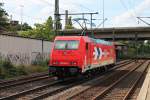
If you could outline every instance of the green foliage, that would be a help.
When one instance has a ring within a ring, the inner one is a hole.
[[[72,18],[71,15],[68,19],[68,23],[65,27],[65,29],[74,29],[73,25],[72,24]]]
[[[40,60],[42,59],[35,61],[32,62],[32,65],[39,66],[48,66],[49,59],[48,61],[48,59],[44,60]]]
[[[11,23],[8,23],[8,17],[7,19],[8,15],[7,13],[3,8],[2,9],[3,5],[4,4],[0,3],[0,28],[4,28],[5,30],[13,32],[13,34],[18,32],[19,35],[28,37],[37,38],[45,39],[49,40],[53,40],[54,36],[53,25],[53,21],[51,15],[44,24],[37,24],[33,25],[36,26],[32,29],[31,25],[30,27],[27,23],[25,23],[21,26],[20,24],[15,24],[15,25]]]
[[[123,49],[125,50],[119,50],[119,52],[117,54],[118,58],[132,58],[139,57],[150,58],[150,41],[118,41],[124,44],[126,44],[126,47],[128,47]]]
[[[0,3],[0,27],[8,31],[15,32],[19,31],[23,30],[21,31],[26,31],[30,29],[32,29],[31,25],[30,27],[27,23],[25,23],[21,26],[20,24],[14,24],[10,22],[9,23],[8,14],[3,8],[3,5],[4,7],[3,3]]]
[[[12,65],[10,61],[6,60],[2,61],[0,61],[0,77],[1,79],[10,78],[21,75],[25,75],[28,73],[24,72],[24,70],[20,68],[22,67],[18,68],[13,66],[15,65]]]
[[[48,71],[48,67],[46,66],[41,66],[35,65],[37,66],[33,65],[28,65],[30,66],[26,66],[25,70],[27,70],[25,71],[29,73],[28,74],[40,72],[44,72]]]
[[[22,75],[26,75],[38,72],[43,72],[48,71],[47,62],[47,60],[39,63],[36,65],[30,65],[26,66],[22,65],[14,66],[10,61],[6,60],[1,60],[0,58],[0,79],[10,79],[8,78],[18,77]]]
[[[36,27],[31,30],[25,31],[21,31],[20,30],[19,35],[29,37],[36,38],[40,38],[50,40],[52,40],[54,36],[53,25],[52,17],[50,16],[44,24],[37,24],[33,25]]]
[[[20,24],[15,25],[11,25],[10,23],[9,27],[8,25],[9,31],[15,32],[20,31],[22,32],[27,31],[32,29],[33,28],[26,23],[23,23],[22,27]]]
[[[128,41],[128,43],[126,45],[128,46],[127,55],[123,55],[123,56],[132,57],[150,57],[150,42],[149,41],[146,43],[143,42],[145,41],[140,41],[134,42],[136,41],[132,42],[134,41]]]
[[[26,23],[25,22],[22,26],[22,30],[24,31],[31,30],[33,28],[30,26]],[[21,26],[20,25],[20,27],[21,27]]]
[[[8,16],[7,12],[1,7],[3,7],[3,3],[0,3],[0,27],[6,28],[8,25],[8,20],[7,16]]]
[[[16,32],[21,29],[20,25],[19,24],[17,25],[11,25],[7,27],[9,27],[9,31],[14,32]]]

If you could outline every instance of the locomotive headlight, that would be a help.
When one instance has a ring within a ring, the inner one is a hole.
[[[77,65],[77,62],[73,62],[73,65]]]
[[[72,60],[71,65],[77,65],[77,62],[73,61]]]
[[[54,61],[53,64],[56,65],[60,63],[58,61]]]

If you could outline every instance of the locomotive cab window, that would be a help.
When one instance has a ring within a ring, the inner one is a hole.
[[[74,50],[78,49],[79,45],[79,41],[77,40],[56,40],[54,46],[55,49],[60,50]]]

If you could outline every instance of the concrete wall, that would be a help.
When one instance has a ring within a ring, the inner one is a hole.
[[[17,64],[30,64],[34,61],[37,61],[43,59],[47,59],[49,58],[50,50],[51,52],[51,47],[53,43],[48,41],[44,41],[40,40],[27,38],[11,36],[6,35],[2,34],[0,34],[0,58],[2,58],[9,59],[12,63]]]

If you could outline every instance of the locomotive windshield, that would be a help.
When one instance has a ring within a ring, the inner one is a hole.
[[[56,39],[54,48],[58,50],[73,50],[78,49],[79,43],[79,41],[75,40],[57,40]]]

